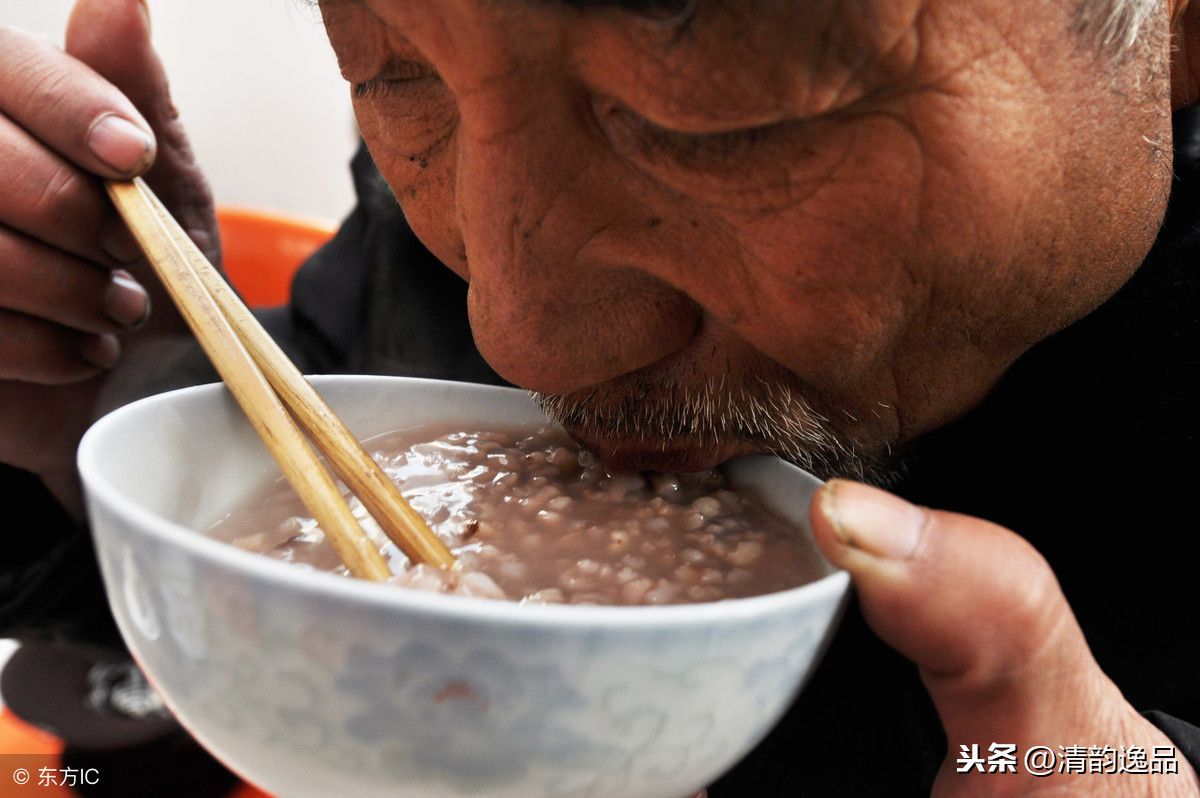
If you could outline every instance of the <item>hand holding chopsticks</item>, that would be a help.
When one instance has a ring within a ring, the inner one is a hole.
[[[447,568],[454,564],[453,555],[405,500],[391,481],[284,354],[140,178],[132,182],[107,182],[107,191],[209,358],[288,479],[352,573],[362,579],[383,580],[391,575],[387,563],[355,519],[330,476],[298,427],[298,421],[341,477],[393,541],[412,561]]]

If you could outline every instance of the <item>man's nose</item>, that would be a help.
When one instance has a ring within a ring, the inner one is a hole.
[[[521,386],[545,392],[564,392],[586,387],[651,364],[682,347],[695,331],[699,316],[695,304],[655,276],[649,216],[633,173],[614,160],[588,120],[588,105],[566,88],[541,84],[523,90],[481,92],[460,103],[456,173],[457,222],[467,251],[470,282],[468,305],[473,332],[481,353],[503,377]]]

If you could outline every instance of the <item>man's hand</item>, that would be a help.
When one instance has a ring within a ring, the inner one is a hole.
[[[92,404],[105,374],[118,360],[129,332],[141,328],[141,335],[182,330],[181,322],[106,197],[100,178],[129,178],[143,173],[208,255],[217,257],[217,236],[210,194],[194,160],[169,96],[166,75],[150,44],[148,12],[139,0],[79,0],[67,30],[65,52],[29,33],[0,27],[0,267],[0,460],[39,474],[61,494],[72,493],[74,448],[91,418]],[[145,324],[151,305],[157,309],[153,320]]]
[[[1112,796],[1200,796],[1200,783],[1190,765],[1177,753],[1178,775],[1107,774],[1031,776],[1021,759],[1032,746],[1084,746],[1141,747],[1148,752],[1171,743],[1161,731],[1140,716],[1098,666],[1048,564],[1024,539],[1002,528],[974,518],[916,507],[880,490],[836,479],[820,490],[811,513],[815,537],[828,558],[853,576],[866,620],[883,640],[916,663],[948,735],[949,754],[935,785],[935,796],[1063,795]],[[976,745],[986,760],[991,743],[1017,745],[1017,775],[956,771],[960,747]]]

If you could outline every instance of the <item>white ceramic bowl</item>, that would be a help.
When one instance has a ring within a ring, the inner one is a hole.
[[[107,593],[127,644],[179,720],[229,767],[276,796],[528,797],[681,798],[703,788],[744,755],[777,721],[821,654],[849,587],[845,572],[833,572],[813,584],[766,596],[707,604],[658,607],[532,606],[418,592],[303,571],[197,534],[278,472],[226,390],[214,384],[155,396],[122,408],[99,421],[81,442],[79,462]],[[464,428],[542,424],[543,418],[521,391],[425,380],[357,376],[314,378],[321,392],[359,437],[431,422],[461,422]],[[803,526],[816,479],[776,458],[745,458],[726,467],[734,483],[754,485],[770,505]]]

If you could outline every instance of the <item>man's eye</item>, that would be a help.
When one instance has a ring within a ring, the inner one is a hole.
[[[354,84],[352,94],[354,99],[372,98],[391,95],[399,88],[396,81],[390,80],[385,80],[374,79],[367,81]]]
[[[657,141],[658,146],[669,151],[678,158],[685,160],[722,162],[731,160],[750,153],[761,140],[765,139],[768,131],[764,128],[750,128],[718,133],[694,134],[670,130],[650,125],[646,135]]]
[[[436,71],[428,65],[408,60],[392,60],[373,78],[353,85],[352,92],[354,99],[388,96],[422,82],[438,77]]]
[[[696,133],[674,130],[660,126],[625,108],[616,108],[611,111],[611,120],[622,139],[631,144],[645,157],[653,159],[668,157],[678,162],[695,166],[735,164],[740,160],[755,153],[761,144],[769,142],[777,128],[773,125],[710,133]]]

